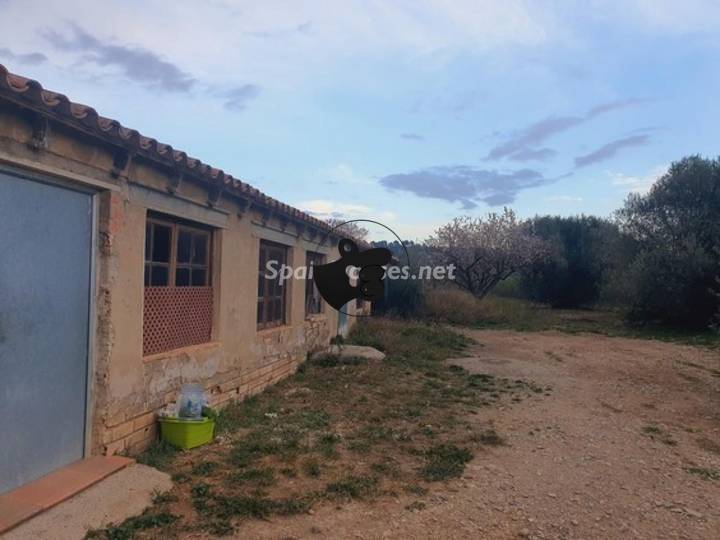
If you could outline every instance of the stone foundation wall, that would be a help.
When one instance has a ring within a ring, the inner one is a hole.
[[[261,392],[266,388],[293,374],[309,353],[325,349],[332,334],[326,317],[317,316],[304,322],[300,339],[295,328],[285,327],[261,332],[257,346],[263,365],[251,370],[236,369],[213,376],[203,381],[208,398],[212,407],[219,410],[233,401],[239,401]],[[182,376],[172,383],[173,390],[154,396],[151,409],[131,417],[117,416],[113,425],[104,425],[102,431],[102,454],[107,455],[118,454],[136,455],[147,449],[159,436],[158,413],[167,405],[175,402],[179,393],[182,382]],[[147,380],[152,382],[152,376],[148,373]]]

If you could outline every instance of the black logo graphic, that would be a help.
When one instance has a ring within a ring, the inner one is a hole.
[[[353,299],[359,298],[370,301],[384,297],[384,285],[383,280],[385,273],[383,266],[391,262],[392,254],[388,248],[372,248],[361,252],[356,243],[349,239],[343,237],[338,244],[340,259],[327,264],[315,266],[313,270],[313,279],[321,295],[333,308],[340,310],[348,302]],[[348,267],[359,267],[356,286],[351,285],[350,277],[347,273]]]

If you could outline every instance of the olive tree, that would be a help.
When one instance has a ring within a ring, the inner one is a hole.
[[[501,213],[490,213],[484,217],[473,218],[468,216],[458,217],[438,229],[425,243],[436,264],[454,265],[455,284],[478,298],[483,298],[498,283],[520,270],[530,266],[546,257],[547,247],[544,241],[534,235],[524,222],[518,219],[512,209],[504,208]]]
[[[639,243],[639,253],[628,269],[627,278],[632,285],[631,317],[641,321],[659,322],[696,328],[709,326],[720,309],[718,292],[720,273],[720,159],[708,159],[697,156],[690,156],[672,164],[667,173],[658,180],[646,195],[630,195],[617,216],[622,228]]]
[[[606,296],[609,291],[604,286],[612,270],[628,261],[620,257],[625,250],[624,239],[616,224],[598,217],[581,215],[568,217],[549,216],[535,217],[526,224],[533,233],[547,242],[551,248],[549,256],[521,272],[521,289],[531,300],[549,304],[557,308],[574,308],[592,305],[598,301],[602,293]]]

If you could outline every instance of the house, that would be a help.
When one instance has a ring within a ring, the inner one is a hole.
[[[296,267],[335,259],[337,237],[327,224],[267,196],[246,183],[122,125],[33,81],[13,74],[0,65],[0,351],[0,464],[0,494],[85,456],[141,452],[156,438],[156,412],[176,399],[181,383],[202,382],[214,406],[248,396],[291,374],[310,351],[322,348],[353,320],[324,305],[311,281],[292,280],[282,285],[263,277],[264,266],[270,259]]]

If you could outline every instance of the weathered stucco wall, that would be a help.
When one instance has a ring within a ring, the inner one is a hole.
[[[132,160],[120,175],[112,175],[113,149],[52,122],[44,148],[32,149],[28,143],[32,136],[31,123],[18,109],[0,105],[0,161],[24,167],[35,167],[57,176],[73,176],[72,180],[94,184],[98,187],[97,244],[95,282],[95,326],[92,360],[90,452],[95,453],[138,453],[156,437],[156,412],[175,399],[183,382],[203,382],[214,405],[222,405],[233,399],[242,399],[291,374],[312,350],[322,349],[337,332],[337,313],[325,304],[323,313],[306,318],[304,281],[287,282],[287,324],[278,328],[256,330],[257,269],[261,237],[289,246],[289,265],[304,266],[307,250],[327,252],[332,259],[335,255],[328,241],[318,250],[318,240],[302,229],[257,209],[244,210],[243,203],[223,194],[214,211],[226,214],[227,227],[214,230],[212,262],[214,312],[212,342],[143,358],[143,269],[147,205],[133,195],[132,185],[148,186],[173,209],[174,200],[208,209],[206,187],[190,181],[182,181],[174,194],[168,192],[171,171],[164,171],[148,163]]]

